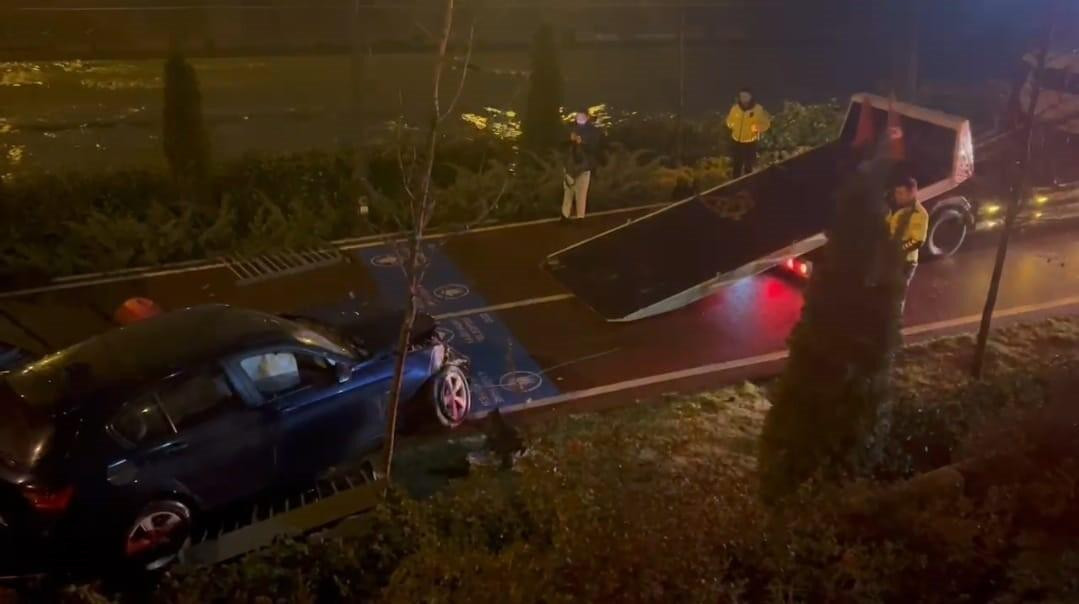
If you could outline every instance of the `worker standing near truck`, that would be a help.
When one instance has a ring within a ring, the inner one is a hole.
[[[756,101],[751,90],[743,87],[739,92],[735,103],[731,108],[727,116],[726,125],[731,131],[732,142],[733,176],[737,178],[753,171],[757,153],[757,146],[761,135],[768,130],[771,124],[771,118],[767,111]]]
[[[599,141],[599,133],[591,121],[591,117],[587,111],[579,111],[575,116],[574,124],[566,149],[564,159],[562,217],[564,221],[585,218],[588,192],[592,173],[596,166]]]
[[[905,304],[906,293],[918,265],[919,249],[927,240],[929,217],[928,212],[917,198],[918,192],[917,180],[909,176],[898,179],[893,190],[895,209],[887,218],[889,230],[892,240],[900,249],[900,253],[905,254],[903,268],[905,280],[902,308]]]

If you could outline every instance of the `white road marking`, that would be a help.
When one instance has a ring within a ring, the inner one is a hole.
[[[1019,315],[1039,312],[1079,304],[1079,296],[1072,296],[1043,303],[1023,305],[995,311],[993,315],[994,319],[1006,318]],[[981,313],[952,319],[944,320],[903,328],[904,335],[917,335],[925,333],[970,325],[980,323],[981,319]]]
[[[153,267],[141,267],[78,275],[73,275],[56,278],[52,283],[36,287],[0,292],[0,299],[28,295],[141,279],[220,269],[227,267],[224,262],[209,260],[194,260]],[[508,229],[525,227],[558,222],[560,218],[555,217],[522,222],[501,224],[471,229],[434,233],[425,237],[425,241],[430,241]],[[347,239],[331,242],[330,245],[344,251],[350,251],[386,245],[403,239],[408,233],[399,232],[389,234]],[[660,203],[595,212],[588,215],[585,220],[593,218],[658,208],[670,204]]]
[[[566,393],[533,401],[526,404],[511,406],[502,411],[506,414],[631,390],[643,387],[728,371],[763,365],[785,360],[789,357],[789,350],[782,350],[771,353],[705,365],[613,383]],[[1079,305],[1079,296],[1074,296],[1043,303],[1017,306],[997,311],[993,314],[994,320]],[[976,314],[952,319],[933,322],[902,329],[904,336],[918,335],[979,324],[982,315]],[[477,419],[483,417],[486,413],[476,415]]]
[[[523,300],[513,302],[439,314],[433,317],[437,320],[442,320],[499,311],[567,300],[575,297],[571,294],[557,294],[554,295]]]

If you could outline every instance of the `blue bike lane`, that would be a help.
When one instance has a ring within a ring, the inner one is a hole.
[[[505,324],[491,311],[440,320],[439,331],[446,342],[470,360],[473,385],[472,414],[484,413],[495,409],[526,405],[530,402],[558,395],[560,391],[555,384],[544,376],[543,370]],[[424,243],[421,259],[425,269],[418,297],[419,308],[432,315],[451,314],[489,306],[470,278],[444,252],[437,243]],[[407,300],[407,282],[403,265],[404,255],[400,250],[378,247],[354,251],[376,283],[380,303],[392,307],[403,307]]]

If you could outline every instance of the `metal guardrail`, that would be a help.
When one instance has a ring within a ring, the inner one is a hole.
[[[279,538],[293,538],[372,509],[377,504],[384,485],[383,480],[372,480],[371,474],[362,472],[318,481],[303,488],[228,508],[206,519],[191,537],[191,546],[182,552],[182,565],[206,565],[224,562],[269,545]]]
[[[237,279],[237,285],[247,285],[285,276],[304,272],[340,263],[345,259],[342,251],[336,247],[326,247],[301,250],[287,250],[250,257],[226,256],[221,258],[222,263]]]

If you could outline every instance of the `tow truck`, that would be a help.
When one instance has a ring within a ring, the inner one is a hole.
[[[860,127],[872,129],[875,141],[889,135],[891,119],[903,133],[908,153],[907,165],[920,183],[919,195],[939,217],[943,211],[971,212],[970,202],[951,193],[973,175],[975,153],[968,119],[862,92],[852,96],[841,131],[832,141],[649,214],[549,255],[546,264],[550,272],[588,306],[609,321],[633,321],[679,309],[741,279],[781,265],[808,276],[811,266],[802,258],[822,246],[832,219],[835,191],[859,161],[854,142]]]
[[[633,321],[679,309],[737,280],[777,267],[803,279],[812,273],[812,253],[826,242],[825,231],[831,222],[835,191],[852,162],[852,147],[863,111],[870,111],[876,139],[887,135],[889,116],[897,116],[905,142],[909,167],[920,184],[919,199],[930,213],[929,235],[922,252],[924,259],[946,258],[958,252],[974,231],[1000,227],[1015,178],[1013,169],[1022,128],[1017,125],[997,133],[985,133],[976,147],[969,120],[962,117],[866,93],[852,95],[840,133],[833,141],[661,209],[551,254],[545,263],[549,271],[577,297],[610,322]],[[1079,53],[1053,53],[1047,63],[1036,118],[1032,165],[1035,188],[1019,214],[1019,227],[1079,216]],[[1026,76],[1017,83],[1013,93],[1016,106],[1030,99],[1033,57],[1028,55]]]

